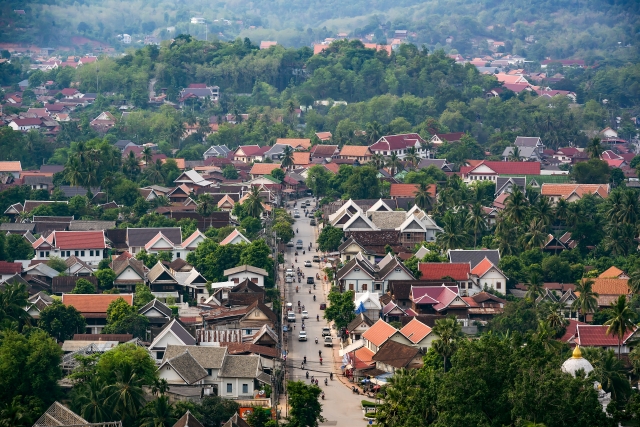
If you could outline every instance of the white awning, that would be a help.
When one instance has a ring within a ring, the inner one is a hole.
[[[360,339],[345,347],[339,350],[339,355],[342,356],[346,354],[356,350],[363,347],[364,345],[364,340]]]

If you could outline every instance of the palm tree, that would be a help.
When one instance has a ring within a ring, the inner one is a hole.
[[[154,396],[163,395],[168,391],[169,387],[168,383],[166,379],[162,379],[156,378],[151,388],[151,391]]]
[[[72,405],[81,417],[92,423],[106,422],[111,420],[111,411],[109,407],[106,403],[106,388],[103,382],[95,377],[90,381],[74,387],[72,395]]]
[[[373,165],[377,171],[383,168],[385,164],[386,159],[385,158],[382,154],[376,153],[371,156],[371,159],[369,163]]]
[[[556,204],[554,209],[555,215],[555,219],[560,222],[565,222],[567,219],[567,213],[568,203],[565,199],[561,198]]]
[[[629,274],[629,276],[628,285],[632,292],[632,293],[636,294],[640,293],[640,268],[634,268]]]
[[[398,168],[400,167],[401,163],[400,159],[399,159],[395,153],[392,153],[388,160],[387,161],[386,166],[390,168],[390,172],[392,176],[395,176],[398,172]]]
[[[562,346],[562,342],[555,340],[557,332],[547,321],[543,320],[539,320],[538,324],[538,328],[535,335],[545,348],[548,351],[556,351]]]
[[[591,362],[594,368],[590,375],[590,377],[599,382],[605,392],[610,393],[612,398],[618,402],[630,393],[630,384],[627,375],[627,370],[621,360],[616,356],[612,350],[592,349],[584,349],[584,351]]]
[[[215,210],[216,206],[214,202],[213,197],[209,194],[203,194],[198,197],[198,202],[196,210],[198,214],[206,218],[210,218]],[[211,221],[210,224],[211,227]]]
[[[373,144],[379,140],[382,135],[382,127],[376,120],[367,124],[366,127],[367,141],[369,144]]]
[[[552,222],[554,217],[554,210],[552,205],[548,198],[544,196],[539,196],[537,201],[533,207],[533,211],[536,217],[540,218],[545,226],[549,226]]]
[[[71,186],[80,186],[84,179],[81,162],[75,157],[70,157],[65,167],[65,177],[69,182]]]
[[[134,179],[135,175],[137,175],[140,169],[139,162],[134,153],[130,151],[123,165],[123,171],[128,174],[130,179]]]
[[[594,137],[589,143],[586,150],[591,158],[599,158],[603,151],[600,138],[598,137]]]
[[[159,158],[155,163],[145,168],[144,174],[149,181],[154,184],[159,184],[165,182],[165,177],[162,168],[162,163]]]
[[[264,208],[262,204],[262,200],[258,186],[253,186],[251,189],[250,195],[244,203],[247,214],[255,218],[260,218]]]
[[[28,305],[28,292],[24,283],[13,283],[5,282],[4,289],[0,293],[0,322],[9,321],[7,322],[17,323],[19,331],[25,324],[29,324],[31,320],[31,316],[27,313],[25,309]]]
[[[116,382],[104,388],[107,395],[105,402],[113,408],[113,414],[123,421],[135,419],[144,402],[144,393],[142,389],[143,381],[132,369],[127,367],[116,373]]]
[[[544,223],[542,218],[534,218],[529,225],[527,229],[522,238],[525,248],[528,249],[540,248],[544,245],[548,238],[548,234]]]
[[[293,155],[293,150],[291,146],[287,145],[286,145],[283,150],[282,155],[281,166],[286,169],[290,168],[294,164]]]
[[[594,281],[590,279],[584,278],[576,284],[575,291],[578,296],[576,300],[572,303],[572,309],[580,312],[584,320],[587,313],[595,312],[598,306],[597,297],[598,299],[599,294],[593,291],[593,287]]]
[[[527,212],[527,201],[525,197],[523,192],[518,188],[520,187],[515,186],[512,191],[507,198],[504,211],[508,219],[517,225],[521,224],[524,220],[526,216]]]
[[[635,224],[637,220],[640,215],[640,205],[638,197],[634,190],[625,190],[622,196],[620,207],[617,217],[620,223],[625,224]]]
[[[543,312],[546,315],[544,319],[549,325],[557,331],[561,331],[565,327],[567,326],[569,322],[566,318],[562,316],[561,312],[565,307],[563,303],[557,302],[549,302],[545,304]]]
[[[162,395],[155,400],[151,402],[145,410],[145,415],[142,419],[141,427],[172,427],[177,420],[173,414],[173,406],[169,401],[167,396]]]
[[[420,158],[414,147],[410,147],[409,149],[408,147],[404,160],[410,163],[414,169],[420,161]]]
[[[527,283],[526,281],[527,292],[525,297],[531,301],[535,302],[538,297],[541,296],[544,291],[542,279],[538,273],[534,271],[529,273]]]
[[[28,408],[22,405],[21,401],[21,396],[15,396],[11,402],[7,402],[0,410],[0,427],[24,427],[31,426]]]
[[[618,359],[620,359],[621,353],[621,345],[625,334],[629,331],[634,329],[635,325],[633,321],[636,317],[634,311],[628,306],[626,295],[620,295],[617,301],[611,303],[611,309],[607,309],[607,313],[611,318],[604,323],[604,325],[608,326],[606,334],[618,337]]]
[[[486,230],[487,226],[487,216],[481,203],[478,202],[474,204],[468,214],[466,223],[469,228],[473,230],[474,236],[474,250],[477,246],[477,240],[478,234],[482,234]]]
[[[436,320],[433,332],[439,337],[432,344],[434,349],[443,359],[444,372],[446,372],[447,368],[447,360],[454,354],[457,349],[459,344],[463,337],[461,324],[457,321],[455,317],[449,317],[444,319]]]
[[[508,157],[509,161],[513,161],[518,162],[521,160],[521,154],[519,149],[520,148],[516,146],[512,148],[511,152]]]
[[[429,193],[429,186],[424,183],[420,183],[415,197],[415,204],[420,208],[427,211],[431,209],[432,205],[432,199]]]
[[[145,146],[141,153],[143,161],[146,166],[149,166],[151,162],[153,155],[153,153],[151,147],[147,146]]]
[[[447,211],[442,219],[443,223],[443,231],[437,235],[436,240],[439,245],[445,250],[463,248],[468,238],[464,225],[465,217],[464,212],[454,213],[451,211]]]

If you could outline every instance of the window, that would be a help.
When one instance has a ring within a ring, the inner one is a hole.
[[[74,255],[77,256],[79,256],[79,251],[75,250],[77,251],[74,251]]]
[[[366,283],[362,285],[362,290],[365,291],[367,290],[367,286],[368,286]]]
[[[354,268],[354,271],[359,272],[360,270],[360,268],[356,268],[358,267]]]
[[[245,335],[252,335],[252,330],[250,329],[245,329]]]
[[[93,257],[94,255],[94,251],[92,250],[90,250],[90,256]]]
[[[350,283],[349,286],[349,290],[354,290],[354,284]]]
[[[210,377],[213,373],[212,369],[207,369],[207,372]]]
[[[496,282],[496,289],[501,289],[501,282]]]
[[[381,290],[381,284],[377,283],[374,285],[374,289],[377,290]]]
[[[46,257],[49,257],[50,256],[50,252],[48,251],[46,251]]]
[[[226,384],[227,392],[228,393],[232,393],[233,391],[232,383],[228,383]]]
[[[83,251],[85,250],[81,251],[81,256],[83,256],[84,258],[85,254],[85,251]]]
[[[157,354],[157,359],[159,360],[163,359],[164,355],[165,352],[163,351],[158,351]]]
[[[40,251],[40,257],[43,258],[46,256],[44,255],[45,253],[44,251]]]
[[[243,394],[247,394],[249,393],[248,388],[248,384],[242,384],[242,392]]]
[[[95,253],[96,256],[101,256],[100,250],[96,250]]]
[[[411,234],[410,233],[406,233],[406,239],[411,239]]]
[[[347,254],[346,259],[348,262],[351,258],[351,256],[349,255],[348,256]]]

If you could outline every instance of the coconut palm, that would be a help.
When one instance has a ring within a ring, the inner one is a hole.
[[[198,197],[198,202],[196,210],[198,214],[199,214],[205,218],[210,218],[216,208],[213,198],[210,194],[203,194]],[[211,227],[211,222],[210,225]]]
[[[369,144],[373,144],[379,140],[382,135],[382,127],[377,121],[373,121],[366,125],[366,133],[367,137],[366,139]]]
[[[144,401],[144,393],[142,389],[143,381],[131,368],[126,367],[116,373],[116,382],[105,387],[105,392],[107,396],[105,401],[113,410],[113,414],[123,421],[136,419],[140,409],[143,405]]]
[[[621,345],[625,334],[629,331],[635,328],[634,320],[636,316],[634,312],[628,305],[626,295],[620,295],[618,299],[611,304],[611,308],[607,309],[607,313],[611,318],[604,323],[607,327],[607,335],[612,335],[618,338],[618,359],[620,359],[621,353]]]
[[[294,164],[293,155],[293,150],[291,146],[287,145],[286,145],[282,153],[281,164],[282,167],[286,169],[290,168]]]
[[[535,334],[535,336],[540,342],[547,351],[556,351],[560,349],[563,344],[555,339],[557,332],[547,321],[543,320],[539,320],[538,324],[538,328]]]
[[[446,373],[447,367],[447,361],[456,351],[463,337],[461,324],[457,321],[455,317],[449,317],[444,319],[436,320],[433,332],[439,337],[432,344],[434,349],[443,359],[443,365]]]
[[[640,216],[640,205],[639,201],[638,196],[634,190],[625,190],[623,194],[618,215],[619,222],[623,224],[635,224]]]
[[[554,210],[552,205],[548,198],[544,196],[539,196],[536,202],[533,206],[533,210],[535,217],[540,218],[545,226],[549,226],[553,222],[554,216]]]
[[[259,218],[264,210],[262,203],[262,199],[259,188],[254,185],[251,189],[250,195],[244,203],[244,206],[248,215],[255,218]]]
[[[409,149],[408,147],[404,160],[410,163],[414,169],[420,161],[420,158],[415,148],[414,147],[410,147]]]
[[[474,248],[476,248],[478,235],[479,233],[480,235],[487,229],[487,216],[481,203],[478,202],[473,205],[471,209],[468,213],[466,223],[467,227],[473,230],[474,240]]]
[[[80,186],[84,180],[83,169],[82,165],[77,157],[70,157],[65,166],[65,178],[69,181],[70,185],[75,186]]]
[[[169,387],[167,380],[165,379],[156,378],[154,381],[153,385],[151,387],[151,391],[154,396],[163,395],[168,391]]]
[[[21,396],[15,396],[10,403],[9,401],[0,408],[0,427],[26,427],[31,425],[28,408],[22,405],[21,401]]]
[[[628,286],[634,294],[636,294],[640,293],[640,268],[635,267],[629,274]]]
[[[429,193],[429,186],[424,183],[420,183],[415,197],[415,204],[422,209],[428,211],[432,208],[432,199]]]
[[[542,279],[538,273],[533,270],[528,276],[527,281],[525,284],[527,288],[527,292],[525,297],[530,300],[535,302],[538,297],[542,295],[544,291]]]
[[[31,320],[31,316],[27,313],[25,309],[28,305],[27,300],[29,296],[26,287],[25,283],[13,283],[5,282],[4,289],[0,293],[0,322],[8,321],[18,325],[20,331],[25,324],[29,324]]]
[[[398,170],[401,165],[401,161],[397,156],[395,153],[392,153],[388,160],[387,159],[386,166],[390,168],[389,169],[392,176],[395,176],[398,172]]]
[[[544,320],[553,328],[557,331],[561,331],[565,327],[567,326],[569,322],[566,318],[562,316],[561,312],[565,307],[563,303],[557,302],[546,302],[543,309]]]
[[[437,235],[436,242],[441,246],[443,250],[458,249],[464,247],[468,239],[468,235],[464,226],[465,216],[463,212],[455,213],[451,211],[447,211],[442,219],[443,225],[443,231]]]
[[[590,158],[599,158],[603,151],[600,138],[598,137],[594,137],[596,138],[591,139],[586,149],[587,153],[589,154]]]
[[[515,186],[512,191],[506,199],[506,202],[504,211],[508,219],[517,225],[521,224],[524,220],[526,216],[527,212],[527,201],[525,197],[523,192],[518,188],[520,187]]]
[[[92,380],[76,386],[73,391],[72,396],[72,405],[75,411],[83,418],[92,423],[106,422],[111,420],[111,411],[109,407],[106,403],[106,388],[103,382],[95,377]]]
[[[150,165],[153,155],[153,153],[151,147],[147,146],[145,146],[142,151],[141,153],[142,159],[143,160],[145,165]]]
[[[385,157],[382,154],[376,153],[372,155],[369,163],[373,165],[377,171],[384,167],[386,161]]]
[[[563,222],[567,220],[567,214],[568,202],[564,199],[561,198],[556,204],[554,209],[555,215],[555,219],[558,221]]]
[[[544,223],[542,218],[535,218],[531,220],[531,221],[525,233],[523,234],[522,239],[525,248],[528,249],[540,248],[544,245],[548,238],[548,234]]]
[[[511,161],[519,162],[521,159],[521,155],[519,147],[515,146],[516,147],[513,147],[510,154],[509,153],[508,159]]]
[[[147,167],[144,172],[145,177],[153,184],[157,184],[164,183],[165,178],[162,167],[162,162],[158,159],[155,163]]]
[[[617,401],[626,397],[631,391],[626,369],[623,362],[616,356],[612,350],[592,349],[584,349],[585,355],[592,364],[594,368],[589,377],[599,382],[605,392],[610,393],[612,398]]]
[[[623,193],[618,190],[613,190],[610,194],[605,203],[606,209],[604,215],[606,219],[609,223],[616,224],[619,222],[619,214],[622,209],[622,205]]]
[[[142,418],[140,426],[143,427],[172,427],[177,420],[173,414],[173,406],[169,401],[168,397],[163,395],[158,398],[147,405],[144,412],[145,414]]]
[[[135,155],[133,151],[130,151],[123,165],[123,169],[124,173],[128,175],[130,179],[134,180],[134,177],[138,174],[140,169],[139,162]]]
[[[584,320],[588,312],[589,313],[595,312],[598,307],[598,303],[597,299],[599,294],[593,291],[593,287],[594,281],[590,279],[584,278],[576,284],[575,291],[578,296],[576,300],[572,303],[572,310],[579,311]]]

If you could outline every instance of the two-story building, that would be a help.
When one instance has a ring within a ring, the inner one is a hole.
[[[106,256],[105,251],[108,248],[105,240],[104,231],[54,231],[48,236],[38,238],[32,245],[35,252],[34,260],[49,260],[52,255],[63,259],[73,256],[90,265],[96,265]]]
[[[374,154],[379,154],[387,157],[395,154],[398,158],[403,159],[407,154],[409,149],[413,148],[420,157],[426,158],[431,157],[429,150],[426,147],[426,142],[417,133],[413,133],[409,134],[403,134],[382,136],[378,141],[369,147],[370,151]]]
[[[265,270],[260,268],[247,265],[240,266],[225,270],[223,273],[227,278],[227,280],[233,282],[237,284],[247,279],[259,286],[264,288],[264,283],[265,277],[268,277],[268,272]]]

